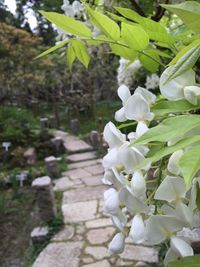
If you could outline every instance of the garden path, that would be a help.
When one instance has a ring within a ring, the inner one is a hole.
[[[103,192],[108,188],[102,182],[103,171],[102,160],[98,159],[91,146],[78,138],[67,134],[58,130],[55,134],[63,139],[65,147],[69,154],[66,159],[68,163],[68,170],[62,174],[61,178],[53,181],[55,182],[54,191],[63,191],[62,209],[65,226],[62,230],[53,237],[51,241],[40,254],[33,265],[33,267],[95,267],[128,266],[145,266],[141,263],[145,261],[150,263],[157,262],[157,252],[152,248],[140,246],[135,246],[131,244],[131,240],[127,237],[127,243],[124,251],[120,256],[110,256],[107,249],[108,245],[116,231],[112,224],[111,219],[106,216],[103,211]],[[134,262],[140,261],[140,265],[135,265]]]

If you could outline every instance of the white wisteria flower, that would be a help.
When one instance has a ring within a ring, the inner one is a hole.
[[[200,95],[200,89],[199,87],[195,85],[195,72],[191,69],[188,70],[173,79],[168,81],[168,78],[171,73],[172,67],[172,66],[168,68],[162,73],[162,74],[160,78],[160,90],[163,96],[164,96],[169,100],[175,100],[184,99],[184,98],[194,105],[197,103],[197,96]]]

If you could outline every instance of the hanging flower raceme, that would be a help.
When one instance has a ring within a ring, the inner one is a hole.
[[[191,233],[193,228],[200,227],[200,214],[196,200],[199,194],[200,180],[197,175],[190,188],[186,187],[183,177],[182,169],[180,165],[180,161],[187,149],[183,148],[172,153],[168,158],[163,169],[160,174],[157,170],[157,166],[153,166],[146,158],[151,147],[146,144],[137,144],[135,141],[149,131],[149,126],[155,115],[151,111],[151,106],[156,102],[156,96],[147,90],[141,87],[136,88],[132,96],[129,89],[126,85],[122,84],[118,89],[118,95],[122,102],[122,108],[115,113],[115,119],[119,122],[123,122],[128,120],[135,121],[135,131],[128,132],[125,136],[111,121],[105,126],[104,137],[109,146],[107,155],[103,158],[103,164],[105,171],[103,182],[116,187],[106,191],[104,197],[105,201],[104,210],[111,218],[117,230],[116,234],[109,245],[109,250],[110,254],[122,253],[124,249],[125,239],[129,236],[135,244],[140,244],[145,243],[151,245],[158,245],[166,241],[170,244],[165,256],[164,263],[167,264],[172,261],[180,258],[193,255],[193,250],[190,243],[195,239],[190,236],[184,237],[185,229]],[[190,70],[172,80],[168,81],[167,79],[170,73],[170,67],[161,75],[160,84],[161,93],[169,100],[187,99],[191,103],[195,104],[199,93],[199,89],[195,84],[194,72]],[[196,134],[200,134],[199,127],[196,127],[184,134],[169,140],[166,143],[169,148],[177,143],[185,137],[189,138]],[[152,181],[155,187],[153,190],[151,183]],[[151,182],[152,176],[153,171],[153,179]]]

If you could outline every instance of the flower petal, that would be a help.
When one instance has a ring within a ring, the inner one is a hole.
[[[147,240],[150,245],[154,245],[158,244],[162,242],[166,239],[168,238],[174,233],[181,230],[183,228],[184,224],[180,220],[173,216],[163,215],[152,215],[146,222],[146,226],[145,230],[146,232],[146,236]]]
[[[129,88],[125,85],[124,84],[119,87],[117,92],[119,97],[122,101],[123,105],[125,104],[128,99],[131,95]]]
[[[139,244],[144,242],[145,240],[145,226],[141,215],[140,214],[136,214],[133,219],[132,222],[131,228],[130,230],[130,234],[132,239],[134,243]]]
[[[125,239],[125,235],[122,233],[117,233],[114,237],[109,245],[109,252],[111,255],[116,254],[122,253],[124,251],[125,241],[124,243]]]
[[[122,107],[122,108],[115,112],[115,120],[119,122],[123,122],[127,120],[126,115],[125,117],[124,107]]]
[[[167,79],[171,71],[172,67],[172,66],[168,68],[162,73],[162,74],[160,78],[160,90],[163,96],[164,96],[169,100],[174,100],[183,99],[184,97],[184,92],[183,90],[185,86],[188,86],[195,83],[195,73],[192,69],[188,70],[179,76],[171,80],[166,82]]]
[[[124,107],[125,111],[125,115],[127,118],[128,119],[132,120],[143,121],[147,120],[150,121],[152,120],[154,116],[153,113],[150,112],[149,104],[147,102],[140,94],[136,93],[130,97],[126,103]]]
[[[129,192],[127,188],[122,188],[119,193],[119,198],[121,203],[125,205],[129,211],[133,214],[140,213],[146,213],[148,212],[148,208],[145,203],[140,200],[133,195],[133,194]]]
[[[118,147],[122,145],[122,144],[125,140],[126,139],[125,135],[121,133],[119,129],[117,129],[115,125],[112,122],[108,122],[110,123],[107,123],[104,129],[104,138],[107,143],[108,143],[110,148],[112,148],[118,146]]]
[[[156,95],[155,95],[146,89],[141,87],[137,87],[134,93],[138,93],[142,95],[149,105],[150,104],[151,104],[155,103],[156,99]]]
[[[162,182],[156,191],[155,196],[154,194],[154,199],[165,200],[169,202],[170,202],[174,201],[179,202],[181,198],[184,198],[187,190],[183,179],[178,177],[167,176]]]
[[[200,95],[200,87],[196,86],[188,86],[184,87],[184,95],[186,99],[187,100],[194,105],[198,104],[197,103],[197,96]]]
[[[167,167],[168,171],[175,175],[179,175],[181,171],[179,164],[179,161],[183,154],[183,150],[179,150],[175,152],[170,156],[168,163],[168,166]]]
[[[182,257],[185,257],[194,255],[193,249],[192,248],[188,243],[181,239],[177,237],[173,236],[171,239],[171,248]]]
[[[142,200],[145,200],[146,198],[146,182],[143,175],[141,171],[135,171],[133,175],[132,176],[131,183],[131,187],[133,194],[137,197]]]

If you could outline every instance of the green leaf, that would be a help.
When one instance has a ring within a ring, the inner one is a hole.
[[[198,181],[196,184],[196,204],[199,211],[200,209],[200,187]]]
[[[137,166],[137,168],[140,168],[150,163],[156,162],[163,158],[164,157],[171,154],[176,151],[182,149],[186,147],[194,144],[200,141],[200,135],[194,135],[196,136],[189,137],[182,140],[181,140],[174,145],[167,147],[161,148],[161,145],[162,144],[158,143],[158,148],[160,148],[160,149],[153,148],[153,151],[148,152],[148,155],[149,157],[145,159],[142,163]]]
[[[167,266],[168,267],[198,267],[200,266],[199,262],[200,264],[200,256],[198,253],[197,255],[186,257],[183,258],[177,261],[170,262]]]
[[[138,54],[135,50],[128,48],[125,47],[120,45],[121,44],[111,44],[110,42],[110,46],[113,53],[128,60],[133,61],[137,58]]]
[[[112,20],[108,17],[107,16],[95,11],[92,9],[87,5],[85,5],[86,10],[87,10],[90,15],[90,21],[106,35],[114,40],[119,40],[120,38],[120,29],[117,23]]]
[[[180,58],[178,60],[175,65],[172,66],[170,70],[170,72],[165,82],[165,83],[170,80],[174,79],[174,78],[179,76],[180,75],[193,67],[198,59],[200,55],[200,45],[199,45],[192,48],[188,51]]]
[[[160,62],[160,58],[158,54],[155,52],[151,50],[152,51],[146,50],[145,53],[147,55],[145,55],[141,53],[139,57],[140,60],[143,66],[149,71],[153,73],[155,73],[157,71],[160,64],[157,62]]]
[[[88,68],[88,65],[90,61],[90,57],[85,46],[83,42],[79,40],[72,40],[72,42],[71,43],[74,50],[76,56],[79,61],[87,68]]]
[[[92,37],[92,34],[90,29],[83,23],[72,18],[65,16],[65,15],[54,12],[48,12],[40,11],[41,14],[47,19],[58,27],[64,30],[65,31],[77,36],[86,37]]]
[[[122,22],[121,27],[121,37],[122,39],[129,47],[134,49],[135,50],[141,51],[145,49],[148,46],[149,42],[149,38],[146,32],[139,26],[130,25]]]
[[[192,147],[190,150],[186,151],[180,159],[179,161],[179,165],[181,169],[181,171],[185,181],[185,183],[188,187],[190,185],[193,178],[200,168],[200,145],[198,146]]]
[[[180,134],[183,135],[195,127],[200,125],[200,116],[198,115],[180,115],[182,116],[171,117],[173,118],[168,118],[164,120],[158,125],[152,128],[134,142],[131,144],[144,144],[155,141],[162,142],[166,142],[176,137],[180,136]]]
[[[136,12],[130,9],[119,7],[114,7],[119,13],[130,20],[134,21],[140,24],[149,36],[150,39],[163,42],[168,42],[173,43],[175,42],[175,38],[169,35],[163,26],[158,22],[156,22],[148,18],[145,18],[141,16]]]
[[[151,108],[151,110],[155,115],[156,117],[160,117],[169,113],[173,113],[184,112],[200,108],[200,97],[199,95],[197,105],[194,105],[187,101],[188,100],[183,99],[175,101],[172,101],[164,100],[157,103]]]
[[[187,46],[185,47],[180,51],[178,53],[168,65],[170,66],[175,64],[182,56],[192,49],[192,48],[197,47],[200,45],[200,39],[199,39],[197,40],[196,40]]]
[[[72,67],[73,64],[76,58],[76,55],[74,49],[72,45],[69,45],[67,49],[67,59],[70,71],[71,71]]]
[[[38,59],[51,53],[57,50],[62,47],[69,42],[69,40],[65,40],[56,45],[43,52],[33,59]]]
[[[189,29],[192,29],[193,31],[200,32],[200,4],[194,1],[189,1],[179,4],[171,5],[161,4],[161,6],[174,13],[181,18],[181,19]]]

